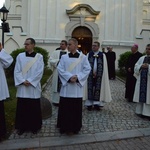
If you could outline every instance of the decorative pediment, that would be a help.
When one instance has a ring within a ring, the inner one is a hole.
[[[71,21],[74,20],[74,21],[77,20],[81,20],[79,19],[84,18],[84,21],[93,21],[91,22],[95,21],[95,20],[97,16],[98,14],[99,16],[100,11],[95,11],[90,5],[84,4],[79,4],[77,5],[70,10],[66,10],[66,12],[68,15]]]

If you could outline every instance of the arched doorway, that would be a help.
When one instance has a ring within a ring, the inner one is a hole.
[[[78,46],[79,50],[80,50],[85,54],[86,54],[91,50],[92,42],[92,32],[86,27],[80,26],[76,28],[75,28],[72,33],[72,37],[77,39],[78,41]]]

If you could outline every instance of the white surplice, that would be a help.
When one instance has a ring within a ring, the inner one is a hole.
[[[59,101],[59,92],[57,91],[58,87],[58,75],[57,66],[59,62],[60,54],[61,51],[68,53],[68,50],[55,50],[50,57],[49,63],[50,61],[50,67],[53,72],[52,79],[52,101],[53,103],[57,103],[58,105]]]
[[[44,67],[43,57],[40,53],[38,59],[36,61],[28,71],[28,72],[23,75],[22,72],[23,68],[25,67],[27,63],[33,59],[35,58],[33,57],[26,57],[26,53],[24,52],[18,55],[16,59],[16,63],[14,71],[15,86],[17,87],[17,92],[16,96],[22,98],[31,98],[36,99],[41,97],[41,86],[40,81],[43,75]],[[26,86],[22,84],[22,83],[27,80],[32,84],[30,86]]]
[[[12,56],[7,53],[3,48],[0,52],[0,101],[3,100],[4,100],[9,97],[9,93],[6,79],[5,75],[4,68],[8,68],[11,64],[13,61],[13,60]]]
[[[105,106],[103,105],[107,102],[110,102],[112,100],[110,88],[108,74],[107,62],[105,54],[103,54],[103,71],[101,85],[100,92],[101,90],[100,95],[99,101],[88,100],[88,88],[87,83],[85,84],[84,93],[84,100],[86,100],[85,104],[86,106],[90,106],[94,104],[94,105]],[[96,66],[97,68],[97,63]],[[87,56],[88,58],[88,55]],[[95,66],[94,67],[95,69]]]
[[[76,62],[81,57],[77,58],[69,58],[69,55],[67,54],[62,56],[59,64],[58,67],[57,67],[60,79],[61,79],[62,85],[60,92],[60,96],[62,97],[77,98],[82,98],[83,96],[83,87],[87,79],[91,69],[90,65],[87,58],[84,54],[81,53],[79,54],[82,55],[81,61],[72,69],[74,70],[68,71],[68,68],[69,70],[71,64]],[[68,82],[69,80],[73,75],[77,75],[77,76],[79,83],[72,83]]]
[[[137,102],[136,112],[137,114],[141,114],[146,116],[150,116],[150,91],[149,93],[150,87],[150,64],[148,68],[147,81],[147,92],[146,99],[146,103],[141,103],[140,104],[139,99],[140,86],[141,70],[140,70],[142,63],[143,65],[144,58],[148,56],[146,55],[147,56],[143,56],[140,58],[139,59],[135,65],[134,70],[134,75],[136,78],[137,79],[135,89],[133,100],[135,102]]]

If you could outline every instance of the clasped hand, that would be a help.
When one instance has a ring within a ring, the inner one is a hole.
[[[148,65],[148,63],[143,63],[145,64],[142,64],[141,68],[148,68],[149,63]]]
[[[28,86],[32,84],[30,82],[26,80],[27,81],[25,81],[22,83],[26,86]]]
[[[75,75],[71,77],[70,80],[73,84],[74,83],[76,82],[78,78],[77,79],[77,75]]]

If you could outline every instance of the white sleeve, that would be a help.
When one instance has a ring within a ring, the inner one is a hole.
[[[13,61],[13,60],[12,56],[7,53],[6,53],[4,49],[2,49],[0,53],[0,60],[3,67],[4,68],[8,68],[11,64]]]
[[[14,74],[15,86],[17,86],[23,83],[25,80],[23,77],[22,72],[21,64],[20,55],[18,55],[16,59],[16,62],[14,70]]]
[[[67,83],[69,80],[73,75],[74,74],[72,74],[66,70],[65,66],[65,62],[64,61],[66,57],[64,57],[62,56],[59,63],[57,67],[58,73],[63,86],[67,85]]]
[[[144,59],[144,57],[140,57],[138,61],[136,63],[134,67],[134,75],[136,78],[140,75],[141,67],[143,63]]]
[[[83,57],[82,63],[79,65],[83,65],[81,66],[82,70],[82,71],[77,74],[78,80],[82,87],[84,85],[86,81],[91,70],[91,66],[90,65],[87,57],[85,57],[87,56]]]
[[[59,58],[57,58],[58,56],[57,55],[57,51],[54,51],[50,57],[49,62],[50,62],[50,66],[54,67],[55,68],[56,68],[59,61]]]

